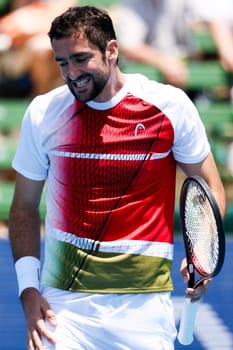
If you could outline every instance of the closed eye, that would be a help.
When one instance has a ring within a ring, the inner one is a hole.
[[[90,60],[93,56],[93,54],[89,53],[81,53],[79,54],[75,54],[71,56],[70,57],[71,60],[77,63],[84,63]]]
[[[57,63],[62,67],[66,66],[67,64],[68,66],[68,60],[66,60],[56,59]]]
[[[62,67],[68,65],[68,61],[70,60],[74,63],[81,64],[87,63],[93,56],[93,54],[91,53],[78,53],[80,54],[76,54],[70,55],[69,59],[65,58],[56,57],[56,59],[57,63]]]

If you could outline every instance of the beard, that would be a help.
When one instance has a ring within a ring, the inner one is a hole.
[[[66,83],[68,86],[71,92],[74,96],[79,102],[87,102],[93,100],[102,92],[108,81],[110,76],[110,70],[103,73],[104,72],[94,74],[84,73],[78,78],[73,80],[69,78],[66,79]],[[78,82],[82,81],[87,81],[87,84],[82,87],[78,86]]]

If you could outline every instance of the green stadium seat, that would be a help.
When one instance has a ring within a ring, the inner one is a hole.
[[[78,4],[81,6],[89,5],[92,6],[96,6],[105,9],[109,8],[114,5],[116,5],[120,3],[120,0],[88,0],[79,0]]]
[[[162,81],[163,79],[161,74],[158,70],[151,66],[140,62],[127,60],[122,57],[120,57],[120,67],[124,73],[130,74],[139,73],[143,74],[149,78],[153,80]]]
[[[0,220],[8,221],[9,211],[10,205],[13,197],[14,187],[14,183],[12,182],[1,182],[0,185]]]
[[[15,183],[12,181],[1,181],[0,184],[0,220],[4,221],[8,221],[9,216],[9,212],[11,204],[13,198],[14,190]],[[46,209],[45,202],[45,192],[44,190],[42,197],[40,207],[40,211],[42,219],[44,220],[45,216]]]
[[[201,53],[208,54],[212,54],[216,55],[217,52],[216,45],[211,35],[208,30],[202,29],[200,30],[195,30],[191,31],[191,40],[192,40],[194,45]]]
[[[228,138],[233,138],[233,106],[228,102],[211,102],[205,105],[205,104],[197,105],[200,115],[206,127],[208,134],[213,137]]]
[[[194,61],[190,60],[187,64],[189,73],[189,79],[187,84],[187,88],[195,90],[202,89],[215,89],[219,86],[224,86],[229,84],[230,77],[228,75],[217,60],[207,61]]]
[[[232,176],[228,168],[228,159],[229,145],[233,140],[233,108],[231,104],[226,102],[213,102],[209,104],[197,106],[200,115],[206,128],[207,133],[215,160],[221,177],[224,182],[232,182],[233,180]]]
[[[199,61],[189,60],[187,63],[189,74],[189,78],[187,84],[185,88],[191,90],[216,89],[219,85],[219,87],[227,85],[231,82],[231,78],[223,69],[220,64],[217,60],[207,61]],[[146,64],[132,61],[127,61],[123,59],[121,63],[120,61],[120,66],[125,73],[140,73],[145,74],[148,78],[163,82],[162,74],[155,68]]]
[[[11,167],[12,160],[16,149],[17,141],[18,140],[14,140],[12,137],[8,136],[9,137],[0,137],[0,171],[3,170],[10,169]]]
[[[9,132],[16,129],[19,129],[21,124],[24,113],[29,103],[29,101],[24,99],[20,100],[10,99],[1,99],[0,104],[0,132]]]

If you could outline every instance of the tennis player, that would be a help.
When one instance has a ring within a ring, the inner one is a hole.
[[[203,124],[195,107],[182,90],[150,80],[139,74],[125,75],[118,67],[118,44],[111,19],[107,13],[95,7],[86,6],[71,8],[53,20],[49,34],[54,55],[66,84],[44,95],[36,97],[30,104],[24,116],[19,143],[13,162],[13,167],[17,173],[15,192],[10,214],[10,237],[19,287],[19,293],[26,319],[28,349],[85,350],[173,350],[176,333],[170,294],[173,289],[171,278],[171,270],[173,254],[173,230],[176,172],[177,163],[187,175],[201,175],[213,190],[223,215],[225,208],[224,190],[212,155]],[[47,204],[44,263],[40,274],[40,225],[39,204],[45,183]],[[191,291],[190,298],[199,299],[206,290],[207,286]],[[181,273],[187,278],[187,270],[184,266]]]

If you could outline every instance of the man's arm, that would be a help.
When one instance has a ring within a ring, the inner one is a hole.
[[[172,54],[164,53],[156,48],[151,46],[147,44],[142,43],[131,47],[121,46],[121,51],[123,55],[132,60],[147,64],[152,66],[158,69],[162,74],[166,82],[178,87],[184,87],[187,83],[188,77],[188,73],[187,66],[184,61],[180,58]]]
[[[231,29],[224,21],[225,20],[218,19],[214,20],[210,20],[208,24],[210,32],[216,45],[220,60],[222,65],[225,70],[232,73],[233,71],[233,33]]]
[[[207,183],[212,191],[219,207],[222,218],[225,216],[226,208],[226,199],[225,194],[224,187],[222,182],[214,159],[212,153],[209,154],[202,162],[194,164],[189,164],[179,163],[179,166],[186,176],[198,175],[204,179]]]
[[[15,262],[19,259],[25,256],[33,256],[40,260],[40,232],[41,226],[39,208],[40,201],[44,183],[44,181],[32,181],[17,173],[16,180],[15,191],[10,211],[9,222],[9,234],[13,256]]]
[[[39,293],[39,280],[38,271],[40,263],[40,235],[41,225],[39,207],[44,181],[32,181],[17,173],[15,191],[9,217],[9,232],[12,252],[15,263],[19,287],[19,294],[23,306],[27,327],[27,341],[28,349],[33,350],[37,349],[42,350],[43,348],[41,337],[46,337],[52,344],[55,340],[49,332],[45,324],[45,319],[52,325],[56,326],[56,318],[54,313],[48,303]]]

